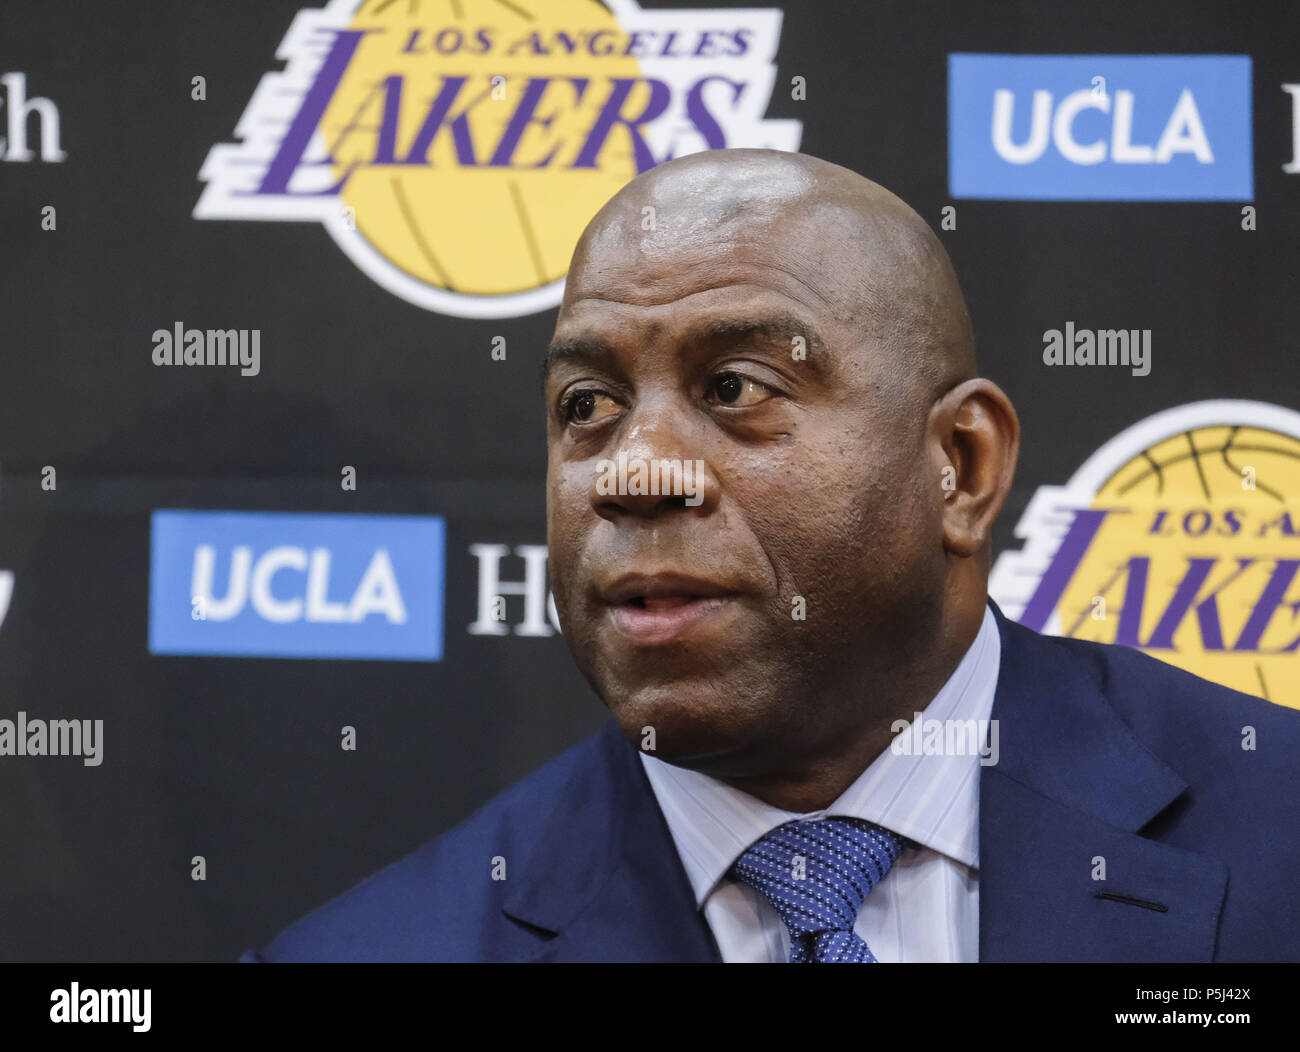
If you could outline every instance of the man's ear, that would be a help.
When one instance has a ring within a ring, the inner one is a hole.
[[[927,443],[934,464],[936,497],[942,504],[945,550],[963,557],[974,555],[983,547],[1011,486],[1018,454],[1019,426],[1017,415],[1007,395],[988,379],[975,378],[956,385],[934,404],[927,425]]]

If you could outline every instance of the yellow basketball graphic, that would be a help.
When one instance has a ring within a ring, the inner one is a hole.
[[[1142,448],[1100,485],[1089,510],[1106,513],[1056,607],[1063,635],[1131,645],[1203,677],[1293,707],[1300,707],[1300,462],[1300,437],[1246,423],[1191,427]]]
[[[391,263],[424,284],[468,295],[501,295],[535,288],[563,278],[578,236],[597,209],[638,171],[627,139],[610,136],[595,167],[571,166],[607,98],[590,86],[613,76],[638,81],[626,100],[627,113],[644,111],[650,90],[635,58],[567,51],[569,42],[601,33],[610,46],[623,36],[611,12],[594,0],[520,0],[423,0],[414,13],[406,1],[371,0],[360,8],[348,29],[365,33],[320,125],[338,177],[348,176],[339,198],[352,209],[357,230]],[[427,144],[419,132],[442,100],[448,117]],[[494,156],[511,123],[530,117],[508,155]],[[394,163],[373,163],[390,148],[381,136],[390,135]],[[464,111],[459,142],[453,116]]]

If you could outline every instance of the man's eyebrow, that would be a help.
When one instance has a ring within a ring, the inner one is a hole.
[[[686,341],[700,343],[737,343],[757,337],[766,341],[783,343],[793,355],[798,340],[802,340],[806,356],[794,360],[805,361],[816,371],[825,371],[829,358],[827,348],[816,329],[797,316],[788,312],[762,315],[710,319],[690,328],[686,334]],[[551,342],[541,364],[541,380],[544,385],[554,367],[564,361],[573,361],[605,363],[615,355],[614,349],[601,338],[588,336],[575,336]]]
[[[553,368],[561,362],[575,360],[586,362],[605,362],[615,354],[613,348],[601,338],[582,336],[576,336],[555,341],[549,345],[541,363],[541,382],[545,384]]]
[[[801,345],[796,341],[802,340],[808,363],[818,369],[824,369],[828,356],[826,346],[816,329],[796,315],[784,313],[766,315],[711,319],[691,329],[688,338],[701,342],[739,342],[756,337],[771,342],[781,342],[792,352]]]

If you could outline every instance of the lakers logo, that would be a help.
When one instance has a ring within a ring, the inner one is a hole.
[[[673,157],[703,149],[740,146],[798,149],[800,124],[762,117],[772,93],[781,20],[780,10],[644,11],[629,0],[336,0],[323,9],[300,11],[276,54],[288,61],[284,72],[265,75],[236,130],[241,144],[214,146],[199,176],[207,184],[194,211],[196,218],[318,221],[363,272],[396,295],[428,309],[463,317],[509,317],[558,305],[570,256],[580,232],[601,205],[635,175]]]
[[[1027,542],[1023,550],[1000,556],[989,589],[1006,614],[1037,630],[1134,647],[1226,686],[1300,709],[1300,414],[1275,406],[1253,402],[1217,401],[1191,404],[1155,415],[1114,438],[1088,460],[1065,487],[1040,487],[1016,530]]]

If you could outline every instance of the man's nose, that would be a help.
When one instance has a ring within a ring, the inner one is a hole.
[[[651,519],[675,511],[708,514],[718,503],[718,480],[702,450],[684,411],[667,401],[647,401],[632,409],[619,438],[596,464],[589,495],[596,513],[615,523],[625,515]]]

